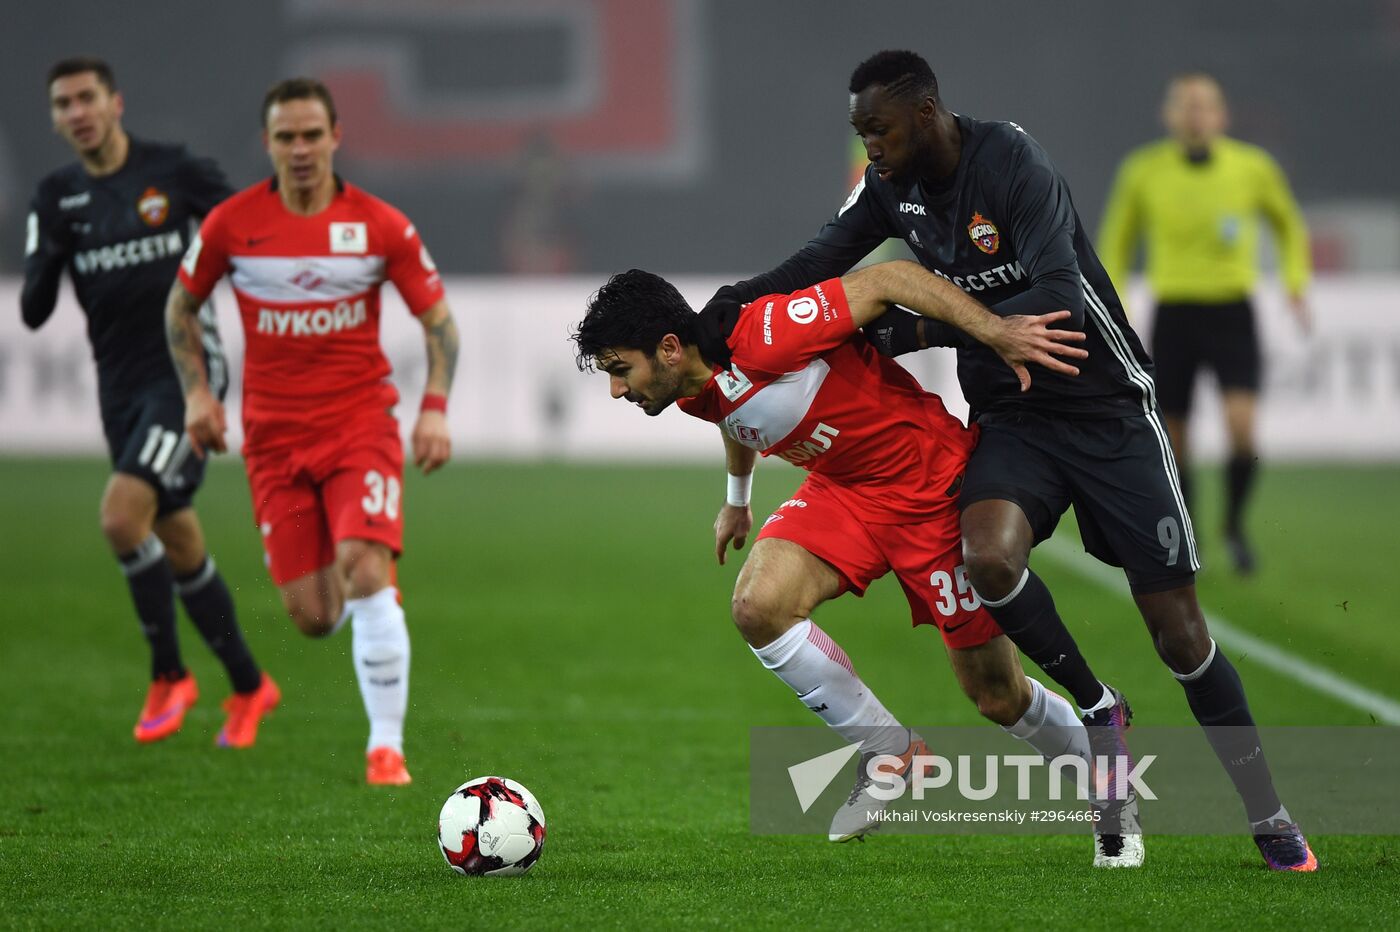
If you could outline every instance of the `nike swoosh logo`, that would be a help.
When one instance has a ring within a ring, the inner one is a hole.
[[[166,712],[149,719],[146,719],[141,722],[141,728],[153,728],[158,726],[185,709],[183,705],[180,707]]]
[[[251,248],[256,246],[273,238],[272,234],[267,236],[259,237],[255,238],[251,237],[247,238],[246,245]]]
[[[400,658],[392,658],[388,659],[380,660],[363,659],[362,664],[368,667],[377,667],[397,662]]]
[[[946,626],[942,629],[946,633],[950,633],[959,629],[970,623],[970,619],[959,624]]]

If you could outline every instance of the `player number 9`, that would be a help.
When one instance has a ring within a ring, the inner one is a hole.
[[[1158,522],[1157,531],[1160,545],[1169,551],[1166,566],[1176,566],[1179,557],[1181,538],[1178,522],[1174,516],[1165,516]]]

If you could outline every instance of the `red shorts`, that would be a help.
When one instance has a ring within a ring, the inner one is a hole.
[[[958,511],[952,498],[945,510],[926,520],[895,525],[864,522],[852,508],[853,495],[836,491],[825,481],[813,475],[768,518],[756,539],[776,538],[791,541],[833,566],[844,578],[845,590],[862,596],[869,584],[892,570],[905,590],[914,625],[934,624],[950,648],[979,647],[1002,633],[970,585],[963,563]]]
[[[267,563],[273,582],[280,586],[333,563],[336,543],[351,538],[383,543],[397,556],[402,552],[402,484],[404,453],[395,418],[385,414],[351,423],[315,443],[245,457],[255,515],[263,537]]]

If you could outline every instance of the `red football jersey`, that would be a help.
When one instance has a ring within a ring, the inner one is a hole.
[[[229,274],[237,298],[246,341],[243,388],[244,448],[255,452],[303,441],[308,435],[329,432],[361,412],[391,409],[399,396],[388,378],[392,370],[379,343],[380,285],[392,281],[415,316],[443,298],[442,282],[412,223],[397,209],[354,186],[340,183],[330,207],[313,216],[300,216],[285,209],[273,181],[263,181],[232,196],[208,214],[182,262],[178,278],[193,295],[204,299],[223,275]]]
[[[948,507],[977,435],[948,413],[939,397],[924,391],[911,374],[891,360],[881,356],[856,332],[839,278],[791,294],[763,296],[745,307],[728,341],[733,357],[728,371],[717,371],[698,396],[678,402],[683,411],[718,424],[728,437],[767,456],[775,455],[827,479],[852,494],[847,503],[860,517],[873,523],[897,523]]]

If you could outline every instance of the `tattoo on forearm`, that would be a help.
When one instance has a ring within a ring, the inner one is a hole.
[[[455,374],[459,345],[459,335],[453,319],[449,314],[440,321],[425,327],[425,333],[429,364],[427,383],[427,390],[446,394],[450,388]]]
[[[166,334],[169,351],[183,390],[187,395],[192,389],[205,385],[207,381],[202,346],[202,325],[198,316],[200,302],[178,282],[168,298],[166,313]]]

